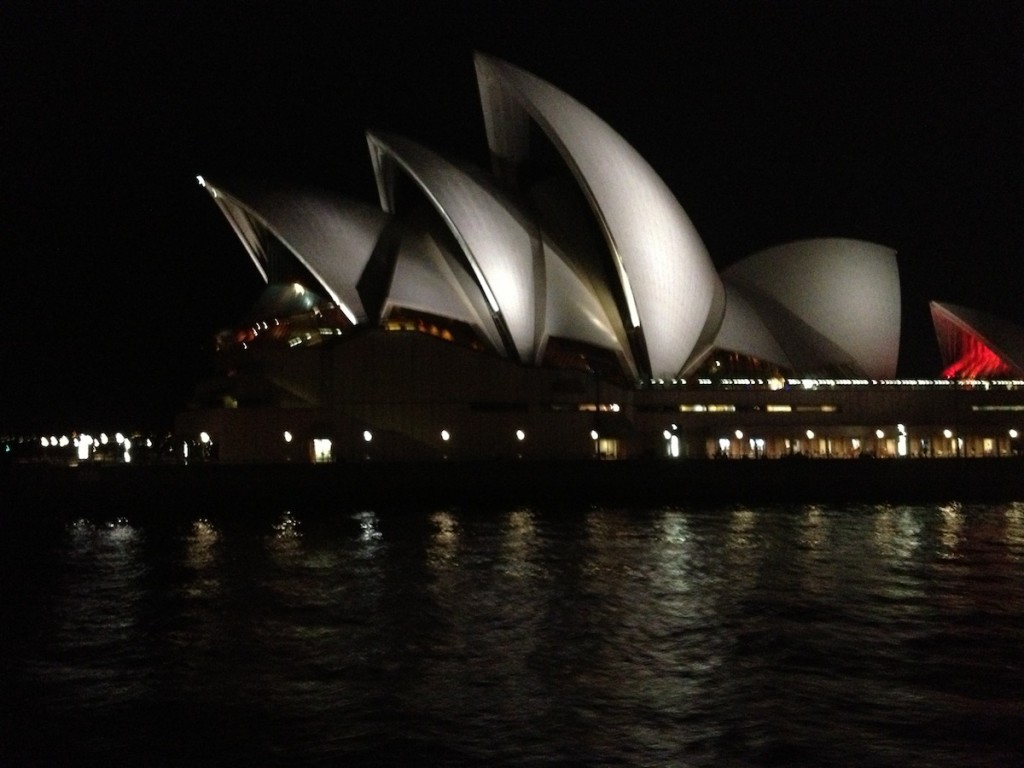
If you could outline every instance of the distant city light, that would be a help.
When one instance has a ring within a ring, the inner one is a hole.
[[[515,432],[516,436],[519,441],[523,441],[525,438],[525,432],[520,429]]]
[[[944,429],[943,432],[943,436],[948,439],[952,439],[953,435],[952,431],[949,429]]]
[[[591,429],[590,434],[591,439],[595,441],[598,440],[599,436],[598,432],[596,430],[592,430]]]
[[[451,436],[448,430],[442,429],[440,435],[442,440],[446,442],[449,441]]]
[[[283,433],[283,438],[286,443],[292,442],[293,436],[291,432],[286,429]]]
[[[1008,433],[1010,438],[1012,439],[1016,439],[1017,438],[1019,433],[1016,429],[1011,428]]]
[[[815,434],[812,430],[808,429],[805,434],[808,440],[813,440],[815,436]]]
[[[209,433],[205,431],[200,433],[200,441],[204,444],[210,443],[211,439]]]
[[[368,430],[364,430],[363,434],[363,438],[365,442],[371,442],[373,438],[372,432]]]
[[[736,430],[734,434],[736,439],[738,440],[742,440],[744,435],[742,431],[740,430]]]

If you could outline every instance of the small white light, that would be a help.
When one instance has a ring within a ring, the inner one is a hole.
[[[365,442],[371,442],[373,437],[372,434],[369,430],[365,430],[363,433],[363,438]]]
[[[42,447],[49,447],[50,443],[49,439],[45,436],[41,438],[41,443]]]
[[[884,434],[883,430],[879,429],[877,429],[875,433],[876,437],[876,438],[880,439],[884,438]]]
[[[286,430],[283,433],[284,442],[289,443],[292,441],[293,437],[292,433],[290,431]]]
[[[197,174],[196,179],[200,186],[204,187],[204,189],[207,185],[207,184],[203,176],[202,175],[198,175]]]
[[[1016,439],[1017,438],[1019,433],[1016,429],[1011,428],[1008,433],[1010,438],[1012,439]]]
[[[450,434],[448,430],[444,429],[442,429],[440,435],[442,440],[446,442],[450,440]]]
[[[597,431],[595,430],[591,430],[590,432],[590,436],[592,440],[598,440],[599,435]]]
[[[740,430],[736,430],[734,434],[737,440],[742,440],[743,438],[743,432]]]
[[[210,434],[205,431],[200,432],[200,440],[203,444],[207,444],[211,442]]]
[[[808,440],[812,440],[815,436],[815,434],[812,430],[808,429],[805,434]]]
[[[667,429],[663,431],[663,436],[665,440],[669,440],[671,437],[671,432]]]
[[[943,436],[948,439],[952,438],[953,434],[951,430],[949,429],[944,429],[943,432]]]
[[[519,441],[523,441],[525,438],[525,432],[520,429],[515,432],[516,436]]]

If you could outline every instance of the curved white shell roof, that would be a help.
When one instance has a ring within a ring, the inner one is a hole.
[[[455,274],[449,256],[436,241],[423,231],[413,231],[403,237],[396,256],[393,272],[382,315],[387,316],[391,308],[399,307],[457,320],[477,328],[496,350],[501,350],[501,339],[488,315],[481,316],[482,302],[472,300],[463,289],[462,283]]]
[[[612,325],[599,300],[546,241],[544,247],[546,270],[546,307],[543,337],[544,341],[553,336],[584,342],[600,347],[616,351],[622,351]]]
[[[726,283],[726,306],[724,318],[713,347],[733,351],[787,368],[792,368],[791,362],[756,310],[743,295],[741,289]]]
[[[755,309],[794,365],[809,368],[835,363],[853,364],[865,376],[884,378],[895,376],[899,347],[901,316],[900,285],[894,250],[880,245],[851,239],[834,238],[799,241],[761,251],[732,266],[722,274],[730,292],[736,287]]]
[[[203,183],[232,224],[264,278],[268,278],[257,233],[240,213],[253,217],[272,233],[321,284],[324,289],[353,322],[366,322],[367,315],[356,288],[356,284],[388,219],[387,215],[363,203],[304,191],[253,191],[237,196],[208,183]]]
[[[549,205],[525,204],[543,221],[544,231],[477,172],[461,168],[409,139],[375,133],[367,136],[383,210],[322,194],[286,191],[230,193],[200,180],[230,222],[265,279],[275,279],[279,249],[267,247],[268,236],[279,242],[356,324],[374,323],[396,306],[472,324],[495,350],[525,362],[539,362],[551,336],[574,340],[615,351],[627,375],[669,378],[694,368],[711,347],[730,349],[798,371],[841,365],[877,379],[895,376],[900,330],[900,288],[894,250],[875,244],[842,238],[806,240],[761,251],[731,267],[719,278],[691,221],[659,177],[626,141],[585,107],[546,82],[505,62],[477,55],[476,64],[489,144],[498,161],[517,163],[525,159],[532,121],[547,134],[573,175],[606,243],[607,255],[591,228],[586,207],[544,198]],[[401,170],[431,204],[395,212],[396,174]],[[1022,345],[1007,343],[1017,357]],[[968,312],[952,308],[963,322]]]
[[[462,250],[493,314],[493,321],[509,333],[519,360],[532,361],[535,353],[535,322],[538,290],[534,280],[534,262],[540,246],[539,239],[523,217],[515,214],[510,205],[494,190],[429,150],[407,139],[370,133],[368,139],[383,207],[392,213],[394,176],[384,169],[388,160],[395,162],[418,184],[451,231]]]
[[[494,154],[513,163],[522,160],[527,149],[528,129],[527,114],[542,128],[561,154],[587,198],[603,232],[628,309],[627,328],[642,327],[652,376],[675,376],[688,360],[706,324],[719,280],[704,245],[684,210],[657,174],[624,139],[588,109],[548,83],[505,62],[477,54],[476,63],[489,145]]]

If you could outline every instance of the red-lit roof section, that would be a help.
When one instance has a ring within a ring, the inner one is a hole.
[[[1009,375],[1024,376],[1024,330],[986,313],[950,304],[931,302],[930,307],[943,364],[942,374],[945,378],[980,379]]]

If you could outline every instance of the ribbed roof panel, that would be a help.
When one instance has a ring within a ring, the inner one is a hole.
[[[522,120],[508,105],[513,97],[544,131],[561,154],[585,194],[605,236],[628,309],[627,327],[642,326],[652,376],[675,376],[691,354],[705,326],[719,280],[704,245],[685,211],[652,168],[623,138],[587,108],[548,83],[505,62],[478,54],[476,61],[483,106],[500,105],[502,113],[486,115],[489,145],[494,153],[522,152]],[[513,162],[522,158],[503,157]]]

